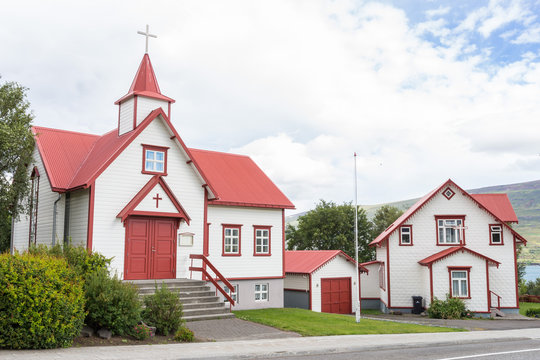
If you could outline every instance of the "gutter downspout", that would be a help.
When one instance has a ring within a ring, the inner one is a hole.
[[[53,210],[53,220],[52,239],[52,246],[56,245],[55,244],[56,226],[57,208],[57,204],[58,202],[61,198],[61,194],[59,193],[57,198],[54,203]]]

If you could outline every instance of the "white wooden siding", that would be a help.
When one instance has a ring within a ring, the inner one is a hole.
[[[161,107],[166,115],[168,113],[168,102],[164,100],[160,100],[146,97],[142,96],[138,96],[137,103],[137,126],[154,110]]]
[[[71,192],[70,199],[69,233],[72,244],[76,246],[78,245],[86,247],[87,243],[88,216],[89,198],[89,190],[87,189]]]
[[[379,283],[379,271],[380,263],[375,263],[365,266],[369,270],[369,274],[361,273],[361,298],[380,298]]]
[[[283,276],[282,266],[283,262],[282,213],[281,209],[267,209],[248,207],[216,206],[211,205],[208,209],[208,222],[211,223],[209,231],[209,259],[225,277],[239,278],[266,277],[279,277]],[[223,239],[222,224],[241,224],[241,256],[222,256],[222,245]],[[271,226],[271,256],[254,256],[254,230],[253,225],[260,225]]]
[[[40,175],[39,186],[38,212],[37,229],[37,244],[41,244],[52,245],[53,216],[53,209],[54,203],[58,198],[58,193],[51,191],[50,183],[37,148],[36,146],[32,155],[34,164],[38,169]],[[18,220],[14,225],[14,249],[21,251],[28,248],[29,232],[29,220],[27,215],[22,214]],[[56,230],[55,238],[56,242],[62,242],[63,238],[64,206],[64,197],[63,195],[57,205]],[[29,166],[29,171],[33,170],[33,166]]]
[[[119,136],[130,131],[133,130],[134,108],[134,99],[133,97],[118,105],[120,106],[119,125]]]
[[[351,278],[351,289],[352,297],[351,301],[352,307],[352,312],[354,312],[356,302],[358,299],[358,294],[355,290],[356,278],[355,270],[356,266],[342,257],[339,255],[319,269],[312,273],[311,295],[312,303],[312,310],[319,312],[321,311],[321,278]]]
[[[429,300],[429,289],[425,286],[429,283],[424,267],[420,265],[418,261],[448,248],[447,246],[437,246],[437,239],[435,215],[466,215],[464,224],[467,228],[465,232],[466,247],[500,262],[499,268],[490,269],[490,288],[502,297],[501,307],[516,307],[516,301],[513,238],[509,230],[505,228],[503,233],[504,245],[498,246],[489,245],[489,224],[496,223],[495,219],[465,195],[457,188],[453,188],[456,194],[448,201],[440,192],[406,222],[413,225],[413,246],[399,246],[398,229],[390,236],[390,265],[391,307],[412,307],[411,295],[421,295]],[[385,255],[382,248],[377,250],[377,260],[385,261]],[[478,304],[481,308],[471,310],[486,311],[481,299],[476,302],[471,300],[471,304]],[[470,283],[473,294],[479,293],[473,287],[485,285],[478,283]],[[469,266],[465,258],[462,266]],[[447,263],[454,262],[451,255]],[[449,288],[442,286],[441,291]]]
[[[165,179],[170,188],[191,218],[190,226],[183,224],[181,228],[194,234],[194,245],[190,247],[177,247],[177,277],[188,277],[189,254],[194,253],[202,254],[203,238],[203,224],[204,190],[201,182],[190,165],[186,164],[187,159],[184,155],[175,139],[170,139],[171,134],[162,119],[158,117],[130,144],[96,180],[95,191],[93,248],[108,257],[114,257],[111,266],[122,278],[124,270],[125,229],[120,220],[116,216],[150,179],[152,175],[142,174],[142,144],[169,147],[168,154],[168,175]],[[194,277],[200,275],[194,273]]]
[[[157,184],[137,206],[134,210],[139,211],[165,212],[177,213],[176,208],[160,184]],[[156,199],[155,201],[156,194],[159,194],[159,198],[161,198],[158,203],[158,207],[156,207]]]
[[[286,289],[303,290],[308,291],[309,289],[309,275],[307,274],[293,274],[287,273],[285,278],[284,281],[284,288]]]
[[[382,247],[376,247],[376,259],[384,263],[384,279],[385,287],[384,289],[380,288],[378,278],[379,280],[379,271],[377,268],[377,281],[376,285],[379,292],[381,301],[388,305],[388,294],[387,289],[388,291],[387,276],[387,255],[386,250],[387,242],[384,242]]]

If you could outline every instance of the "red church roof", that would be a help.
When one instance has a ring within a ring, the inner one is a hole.
[[[285,251],[285,273],[291,273],[310,274],[312,273],[337,256],[341,256],[354,264],[357,262],[341,250],[297,250],[295,251]],[[369,271],[358,263],[358,268],[363,272],[367,272]]]
[[[32,127],[33,132],[36,136],[36,142],[48,176],[53,191],[62,192],[88,187],[127,146],[145,129],[147,125],[160,115],[174,134],[186,154],[209,187],[216,198],[208,203],[213,204],[281,208],[295,208],[291,202],[250,158],[246,156],[191,149],[187,148],[165,114],[161,109],[156,109],[134,130],[119,136],[117,128],[101,136],[41,127]]]
[[[290,201],[255,163],[252,159],[247,156],[211,151],[194,149],[190,149],[193,158],[199,165],[204,173],[209,177],[213,187],[219,195],[219,199],[209,201],[209,204],[285,208],[293,210],[294,206]]]
[[[492,215],[505,226],[522,242],[526,243],[525,239],[509,226],[505,223],[508,221],[518,221],[508,197],[504,194],[480,194],[471,195],[461,188],[450,179],[430,192],[419,200],[405,212],[392,224],[374,239],[369,245],[379,245],[388,238],[388,236],[402,225],[440,191],[450,185],[454,186],[463,194],[467,196]],[[504,197],[498,195],[505,195]]]
[[[114,103],[117,104],[135,95],[139,95],[167,101],[174,103],[174,100],[166,96],[162,95],[148,54],[145,54],[142,60],[128,93]]]

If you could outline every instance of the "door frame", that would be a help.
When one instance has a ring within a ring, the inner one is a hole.
[[[124,222],[125,233],[124,240],[124,272],[123,276],[124,280],[149,280],[158,279],[153,277],[154,267],[154,257],[151,250],[152,243],[155,242],[154,231],[155,220],[166,220],[174,222],[174,230],[175,234],[173,237],[173,270],[174,278],[176,278],[177,268],[177,234],[181,219],[173,217],[153,216],[146,216],[130,215]],[[152,229],[149,231],[152,236],[151,240],[146,243],[148,256],[147,275],[146,279],[126,279],[126,275],[128,271],[128,238],[129,224],[131,219],[146,220],[152,220]]]

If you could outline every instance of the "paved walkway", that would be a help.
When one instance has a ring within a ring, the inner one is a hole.
[[[160,345],[148,345],[72,348],[65,349],[18,351],[0,350],[0,359],[5,360],[85,360],[89,359],[108,360],[142,360],[155,359],[166,360],[189,359],[230,358],[248,358],[278,355],[309,355],[347,352],[378,349],[391,349],[424,346],[436,346],[440,345],[473,343],[482,341],[513,340],[533,339],[540,340],[540,328],[530,328],[530,329],[441,333],[430,333],[428,337],[425,333],[413,334],[361,335],[314,337],[297,337],[282,339],[269,339],[213,342]]]
[[[260,339],[270,339],[294,337],[299,337],[299,334],[291,332],[282,331],[275,328],[247,321],[235,318],[231,319],[226,319],[186,322],[187,327],[193,331],[197,339],[209,341],[249,340]]]
[[[384,320],[416,324],[458,328],[462,328],[473,331],[494,330],[506,330],[515,329],[536,328],[540,328],[540,319],[530,318],[517,314],[512,314],[508,316],[495,318],[496,319],[474,319],[460,320],[438,319],[434,319],[424,316],[410,314],[396,315],[383,314],[379,315],[367,315],[363,317],[376,320]]]

